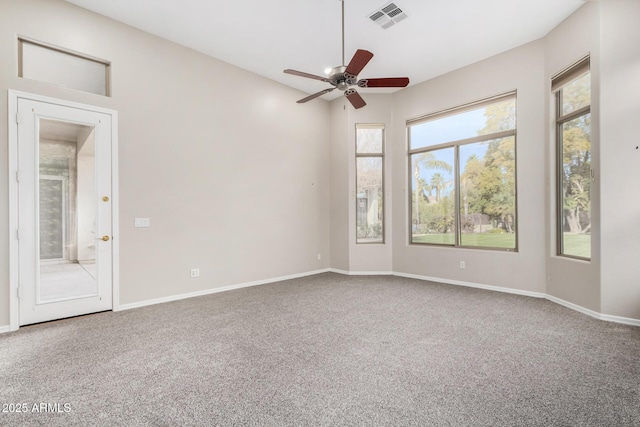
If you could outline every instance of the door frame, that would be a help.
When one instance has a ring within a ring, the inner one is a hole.
[[[19,178],[18,169],[18,100],[23,99],[104,114],[111,116],[111,181],[112,237],[112,311],[119,311],[119,198],[118,175],[118,111],[109,109],[25,92],[8,89],[8,148],[9,214],[9,284],[10,320],[9,331],[19,330],[19,297],[18,293],[19,275],[18,196],[18,182]]]

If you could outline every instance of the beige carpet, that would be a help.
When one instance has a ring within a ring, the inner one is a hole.
[[[640,328],[599,321],[545,300],[395,277],[350,277],[330,273],[116,313],[109,312],[21,328],[18,332],[0,335],[0,403],[26,404],[27,413],[0,413],[0,425],[88,425],[121,426],[226,425],[287,426],[324,425],[467,426],[640,426]],[[61,412],[33,412],[33,404],[48,403]]]

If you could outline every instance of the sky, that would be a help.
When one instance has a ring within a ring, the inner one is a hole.
[[[486,119],[484,114],[485,108],[477,109],[416,125],[410,127],[410,137],[411,149],[421,148],[477,136],[479,130],[485,127]],[[475,155],[481,159],[487,151],[487,142],[464,145],[460,149],[460,164],[463,169],[470,156]],[[419,176],[429,183],[434,173],[440,173],[446,180],[452,182],[448,190],[453,190],[453,183],[454,173],[443,170],[427,170],[421,166]],[[435,159],[445,161],[451,165],[453,170],[454,162],[454,148],[445,148],[432,152]]]

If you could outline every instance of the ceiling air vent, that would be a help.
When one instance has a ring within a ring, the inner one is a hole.
[[[369,18],[374,22],[379,25],[384,29],[386,29],[399,22],[403,20],[407,17],[406,13],[393,2],[387,4],[375,11],[369,14]]]

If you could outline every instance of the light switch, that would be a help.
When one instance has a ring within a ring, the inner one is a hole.
[[[146,228],[150,227],[150,219],[148,218],[135,218],[135,224],[134,224],[136,228]]]

